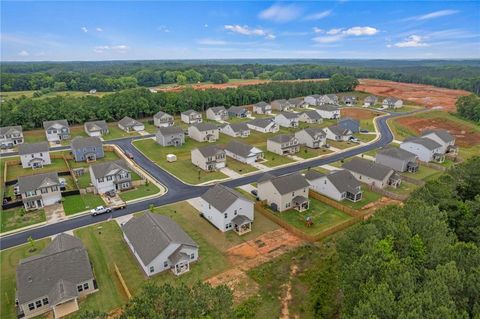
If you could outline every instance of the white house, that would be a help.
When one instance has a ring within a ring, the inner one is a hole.
[[[455,154],[459,151],[455,145],[455,137],[449,133],[445,130],[441,129],[436,129],[434,130],[430,130],[424,131],[421,137],[430,139],[438,143],[442,146],[441,148],[441,152],[444,153],[448,153]]]
[[[249,136],[250,134],[250,130],[247,124],[245,123],[233,123],[231,124],[226,124],[221,127],[220,130],[222,133],[233,137],[238,137],[245,138]]]
[[[273,111],[274,110],[275,110],[283,112],[284,111],[289,111],[293,106],[291,103],[284,99],[278,99],[280,100],[275,100],[270,103]]]
[[[252,130],[254,130],[263,133],[275,133],[279,131],[279,125],[272,119],[265,118],[261,119],[255,119],[251,121],[247,122],[247,126]]]
[[[223,106],[215,106],[217,107],[212,107],[207,109],[206,114],[207,119],[213,120],[216,121],[225,121],[229,119],[229,116],[227,111],[225,107]]]
[[[323,119],[339,119],[340,117],[340,109],[335,105],[329,104],[326,104],[315,107],[317,111]]]
[[[300,151],[300,145],[298,139],[293,135],[277,135],[268,139],[267,140],[267,150],[276,154],[281,155],[292,155]]]
[[[320,128],[307,128],[302,130],[295,133],[295,137],[297,138],[299,143],[306,146],[310,148],[314,148],[315,149],[325,145],[326,143],[326,135],[324,131]]]
[[[157,127],[166,127],[173,126],[174,124],[174,117],[171,115],[162,111],[159,111],[153,116],[154,124]]]
[[[306,104],[311,106],[315,106],[320,104],[320,98],[321,96],[317,94],[313,95],[312,95],[304,97],[304,101]]]
[[[231,140],[225,147],[226,155],[234,159],[243,163],[250,164],[254,163],[263,159],[265,153],[260,149],[244,143],[235,140]]]
[[[305,111],[299,114],[299,121],[302,122],[312,124],[317,124],[322,122],[322,118],[318,111],[312,110],[308,110],[310,111]]]
[[[272,208],[272,210],[281,212],[290,209],[295,209],[299,211],[303,211],[309,209],[309,185],[305,177],[298,173],[291,174],[278,177],[273,176],[267,173],[257,181],[258,196],[261,201],[266,200],[268,205]]]
[[[356,157],[355,156],[352,160],[343,164],[342,168],[349,170],[355,178],[359,181],[382,189],[388,186],[396,187],[400,185],[401,181],[400,175],[396,174],[394,170],[388,167],[381,164],[376,163],[372,161]]]
[[[25,144],[20,144],[18,151],[23,168],[40,168],[46,165],[50,165],[51,161],[49,153],[49,146],[48,142],[41,142],[37,143]]]
[[[210,142],[214,142],[219,139],[219,129],[216,125],[209,123],[197,123],[199,124],[194,124],[190,125],[188,129],[188,133],[189,137],[199,142],[203,142],[207,141]]]
[[[208,172],[220,170],[226,166],[226,153],[224,150],[217,147],[213,145],[209,145],[203,147],[191,149],[191,162],[196,166]]]
[[[401,108],[403,105],[403,101],[399,99],[391,97],[390,97],[383,99],[382,106],[385,108]]]
[[[63,140],[71,138],[70,137],[70,131],[69,126],[67,120],[55,120],[53,121],[44,121],[43,124],[48,142],[59,142]]]
[[[22,126],[15,126],[1,127],[0,130],[0,147],[3,148],[12,148],[17,145],[22,144],[24,141],[23,131]]]
[[[328,104],[338,105],[339,101],[338,96],[334,94],[321,95],[318,101],[319,103],[319,105],[330,105]]]
[[[100,120],[96,121],[84,122],[84,129],[87,134],[91,137],[100,137],[109,133],[109,129],[107,124],[105,120]]]
[[[271,105],[263,101],[261,102],[255,103],[253,106],[253,113],[260,114],[270,114],[272,113],[272,109]]]
[[[186,111],[181,113],[181,120],[185,123],[189,124],[202,123],[203,119],[202,118],[202,114],[196,111],[192,110],[188,110]]]
[[[277,114],[275,117],[275,122],[276,122],[282,127],[290,128],[294,128],[298,127],[299,123],[299,119],[298,114],[289,112],[284,112]]]
[[[304,175],[309,184],[311,189],[321,194],[337,201],[341,201],[345,199],[356,202],[362,199],[361,183],[347,170],[337,170],[327,174],[323,174],[313,170],[310,170]]]
[[[118,123],[118,127],[123,130],[127,132],[134,132],[142,131],[146,130],[144,124],[134,119],[127,116],[123,117]]]
[[[36,209],[55,204],[60,202],[62,198],[58,176],[56,172],[38,174],[18,177],[18,185],[19,189],[25,209],[28,210]]]
[[[204,218],[206,219],[218,229],[223,232],[233,230],[241,235],[251,231],[251,225],[254,219],[254,203],[251,201],[245,198],[237,192],[227,187],[220,184],[216,184],[204,193],[200,198],[201,212]]]
[[[376,105],[378,100],[379,99],[375,96],[369,95],[371,96],[367,96],[364,100],[364,102],[363,106],[366,107],[372,107]]]
[[[436,162],[443,162],[445,158],[442,145],[433,140],[433,139],[421,137],[414,137],[405,139],[403,143],[399,147],[416,155],[420,161],[427,162],[435,161]]]
[[[109,192],[115,192],[130,189],[132,188],[132,182],[131,171],[126,161],[124,160],[116,160],[90,165],[89,169],[92,186],[94,186],[97,193],[102,194]]]
[[[338,141],[347,141],[351,139],[352,137],[352,131],[338,124],[327,127],[323,129],[326,134],[326,138],[331,140]]]

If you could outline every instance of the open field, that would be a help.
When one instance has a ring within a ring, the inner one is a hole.
[[[0,233],[6,232],[28,226],[40,223],[45,221],[46,219],[45,213],[43,209],[33,210],[28,212],[24,210],[23,206],[19,207],[1,211],[0,218],[1,222]]]
[[[98,96],[100,97],[106,94],[114,93],[112,92],[98,92],[94,94],[89,94],[88,92],[78,91],[61,91],[57,92],[52,92],[36,97],[39,99],[50,97],[63,96],[77,97],[90,96]],[[31,90],[32,91],[25,91],[5,92],[1,92],[0,97],[6,101],[23,96],[27,97],[32,98],[35,91]]]

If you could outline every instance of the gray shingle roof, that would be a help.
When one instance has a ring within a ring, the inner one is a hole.
[[[262,107],[260,108],[265,109],[269,104],[263,101],[260,102],[256,103],[255,102],[254,106],[258,107]]]
[[[290,103],[294,105],[294,106],[298,106],[304,103],[304,99],[299,97],[295,98],[291,98],[287,101]]]
[[[210,123],[201,122],[203,123],[192,124],[191,127],[194,127],[201,132],[212,130],[215,130],[219,128],[215,125]]]
[[[109,175],[113,175],[122,170],[125,170],[130,171],[130,169],[126,161],[121,159],[120,160],[116,160],[104,162],[102,163],[92,164],[91,167],[93,174],[96,179],[102,178]]]
[[[97,137],[82,137],[76,136],[71,142],[71,146],[72,150],[90,147],[98,147],[102,148],[103,147],[101,139]]]
[[[402,149],[398,147],[390,147],[379,150],[376,155],[383,155],[403,160],[408,160],[412,158],[412,157],[415,158],[416,156],[415,154],[403,149]]]
[[[171,218],[162,215],[146,212],[141,216],[132,218],[122,226],[123,231],[131,244],[142,261],[144,265],[148,265],[152,261],[171,244],[176,244],[199,247],[188,234],[176,223]]]
[[[248,200],[234,190],[225,186],[220,184],[216,184],[216,185],[212,187],[204,193],[201,197],[204,200],[209,204],[215,208],[220,212],[225,212],[238,198]]]
[[[214,145],[209,145],[205,146],[197,148],[200,153],[205,157],[209,157],[214,156],[219,153],[223,153],[226,152],[222,149]]]
[[[228,109],[228,113],[229,112],[240,115],[246,113],[247,111],[245,107],[239,106],[232,106]]]
[[[233,153],[243,157],[247,157],[255,147],[252,146],[242,142],[234,140],[232,140],[226,145],[225,149]]]
[[[328,127],[335,135],[342,136],[351,134],[352,132],[348,129],[339,124],[334,125]]]
[[[364,101],[367,102],[372,103],[370,102],[375,102],[379,99],[375,96],[369,95],[371,96],[367,96]]]
[[[353,194],[357,193],[357,188],[361,186],[361,183],[347,170],[337,170],[339,171],[334,171],[326,175],[326,177],[335,187],[340,193],[347,192],[353,193]]]
[[[283,107],[286,106],[290,106],[290,103],[285,99],[280,99],[272,101],[272,103],[277,103],[281,106]]]
[[[251,219],[244,215],[237,214],[233,219],[232,217],[232,223],[238,225],[242,225],[246,223],[251,223],[252,221]]]
[[[296,137],[292,135],[287,135],[281,134],[283,135],[277,135],[268,139],[269,141],[273,141],[279,143],[284,143],[289,142]]]
[[[44,129],[46,129],[46,130],[52,126],[56,124],[66,127],[68,127],[68,121],[66,120],[55,120],[51,121],[44,121],[43,124]]]
[[[143,125],[142,123],[130,117],[126,116],[117,123],[124,127],[131,127],[139,125]]]
[[[224,106],[218,106],[214,107],[211,107],[210,110],[212,110],[214,114],[217,114],[221,112],[225,112],[226,110]]]
[[[354,157],[351,161],[347,162],[342,165],[342,168],[347,169],[351,171],[371,178],[377,180],[382,180],[386,177],[390,176],[394,171],[390,168],[381,164],[376,163],[372,161],[356,157]]]
[[[49,146],[48,142],[40,142],[36,143],[20,144],[18,147],[18,151],[19,155],[25,155],[35,153],[44,152],[48,152],[49,150]]]
[[[45,187],[59,185],[58,173],[54,172],[48,172],[50,173],[34,174],[35,175],[19,176],[18,179],[18,184],[20,193],[24,193],[29,191],[33,191],[38,189],[41,187]]]
[[[317,135],[324,136],[322,137],[326,136],[326,134],[321,128],[307,128],[303,130],[314,139]]]
[[[315,180],[324,176],[326,175],[324,174],[314,170],[309,170],[305,175],[306,180],[311,181]]]
[[[161,111],[157,112],[154,116],[154,118],[158,118],[159,119],[163,117],[164,116],[173,117],[173,116],[165,112]]]
[[[0,130],[0,135],[3,135],[17,133],[22,133],[22,126],[16,125],[17,126],[13,126],[1,127]]]
[[[318,120],[322,119],[322,118],[318,112],[314,110],[308,110],[310,111],[305,111],[301,113],[307,115],[307,117],[314,120]]]
[[[339,109],[339,107],[335,105],[331,104],[326,104],[324,105],[316,106],[315,108],[326,111],[338,111]]]
[[[424,131],[421,137],[424,137],[429,134],[433,133],[437,135],[443,142],[448,143],[449,143],[455,140],[455,137],[448,132],[448,131],[441,129],[436,129],[432,130],[428,130]]]
[[[78,295],[76,285],[84,282],[93,279],[93,275],[87,252],[82,243],[79,239],[63,233],[57,236],[40,254],[21,260],[16,270],[17,294],[20,305],[21,304],[40,298],[44,296],[48,296],[50,305],[54,305],[64,300]]]
[[[298,173],[295,173],[287,175],[272,178],[270,181],[280,194],[282,195],[308,187],[309,187],[309,183],[307,181],[303,176]]]
[[[188,116],[192,114],[198,114],[200,113],[196,111],[191,109],[186,111],[185,111],[180,114],[183,114],[188,115]]]
[[[419,144],[430,150],[434,150],[442,146],[438,143],[428,138],[418,137],[411,137],[405,139],[404,142],[409,142]]]
[[[168,135],[184,133],[183,129],[181,127],[177,126],[170,126],[166,127],[159,127],[157,131],[162,135],[164,136]]]
[[[95,121],[85,122],[84,125],[87,131],[90,132],[94,132],[104,130],[108,130],[108,126],[105,120],[98,120],[100,121]]]
[[[384,103],[393,104],[397,102],[397,101],[401,101],[399,99],[392,97],[388,97],[384,99],[383,102]]]
[[[258,118],[260,119],[255,119],[248,122],[250,124],[257,127],[265,128],[270,125],[270,124],[275,121],[273,119],[265,118]]]
[[[233,124],[228,124],[232,129],[235,132],[249,131],[250,130],[247,125],[246,123],[231,123]]]
[[[283,112],[278,115],[283,115],[285,118],[290,119],[298,119],[298,114],[290,112]]]

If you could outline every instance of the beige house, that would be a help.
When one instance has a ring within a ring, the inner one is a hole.
[[[55,204],[61,201],[62,197],[60,188],[60,184],[57,172],[48,172],[50,173],[45,173],[18,177],[18,185],[22,200],[25,210],[32,210],[41,208]]]
[[[216,121],[225,121],[229,119],[228,113],[225,107],[223,106],[218,106],[216,107],[212,107],[208,109],[207,108],[206,115],[207,119],[213,120]]]
[[[267,150],[276,154],[281,155],[291,155],[296,153],[300,151],[300,145],[298,139],[293,135],[277,135],[267,140]]]
[[[226,154],[224,150],[213,145],[209,145],[191,150],[191,160],[194,165],[197,166],[206,171],[215,171],[225,167],[226,165]]]
[[[295,209],[299,211],[303,211],[309,209],[309,184],[304,176],[298,173],[291,174],[278,177],[266,173],[258,182],[258,196],[260,200],[266,200],[268,205],[275,211],[279,211],[280,212],[291,209]]]
[[[192,110],[188,110],[186,111],[181,113],[181,119],[184,123],[191,124],[198,123],[202,123],[203,119],[202,118],[202,114],[196,111]]]
[[[199,142],[215,142],[219,137],[219,131],[218,127],[212,124],[208,123],[197,123],[199,124],[194,124],[190,126],[189,125],[188,132],[189,137]]]

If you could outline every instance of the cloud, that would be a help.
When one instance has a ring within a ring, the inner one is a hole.
[[[341,33],[343,29],[339,28],[335,29],[331,29],[326,32],[326,34],[331,35],[335,35]]]
[[[305,17],[305,20],[318,20],[322,19],[331,15],[332,11],[333,10],[324,10],[326,11],[319,12],[309,15]]]
[[[367,27],[353,27],[348,29],[344,31],[341,32],[346,35],[359,36],[369,36],[377,34],[379,31],[378,29],[371,27],[365,26]]]
[[[314,33],[322,33],[325,31],[322,29],[317,27],[313,27],[312,29]]]
[[[168,33],[171,31],[164,25],[162,25],[158,27],[157,30],[161,32]]]
[[[224,28],[225,29],[229,31],[243,35],[252,36],[262,36],[266,38],[267,39],[275,39],[275,35],[263,29],[259,28],[251,28],[246,25],[242,26],[238,25],[225,25]]]
[[[226,41],[222,40],[206,38],[202,39],[198,39],[196,42],[199,44],[204,45],[214,45],[212,46],[219,45],[226,45],[227,43]]]
[[[97,27],[96,30],[98,32],[103,32],[103,29],[99,27]]]
[[[28,51],[24,50],[21,51],[17,54],[22,57],[26,57],[30,55]]]
[[[109,46],[108,45],[102,46],[96,46],[93,51],[96,53],[113,52],[124,53],[130,49],[127,45],[125,45],[121,44],[123,45],[119,45]]]
[[[373,27],[366,26],[358,27],[352,27],[347,29],[341,28],[330,29],[325,33],[328,35],[313,38],[313,41],[320,43],[331,43],[339,41],[346,37],[355,36],[372,36],[378,33],[380,31]]]
[[[208,24],[204,24],[204,27],[207,28],[210,26]]]
[[[402,41],[394,44],[393,46],[401,48],[416,47],[423,47],[428,46],[428,44],[424,42],[424,38],[418,35],[411,35]],[[387,45],[387,47],[392,47],[392,45]]]
[[[281,23],[291,21],[299,17],[301,13],[301,9],[294,5],[283,5],[275,4],[270,7],[260,12],[258,16],[262,19]]]
[[[80,28],[83,32],[87,33],[88,31],[87,27],[84,26]]]
[[[415,17],[415,20],[427,20],[442,17],[452,15],[457,13],[460,11],[454,10],[439,10],[441,11],[437,11],[433,12],[423,15]]]

